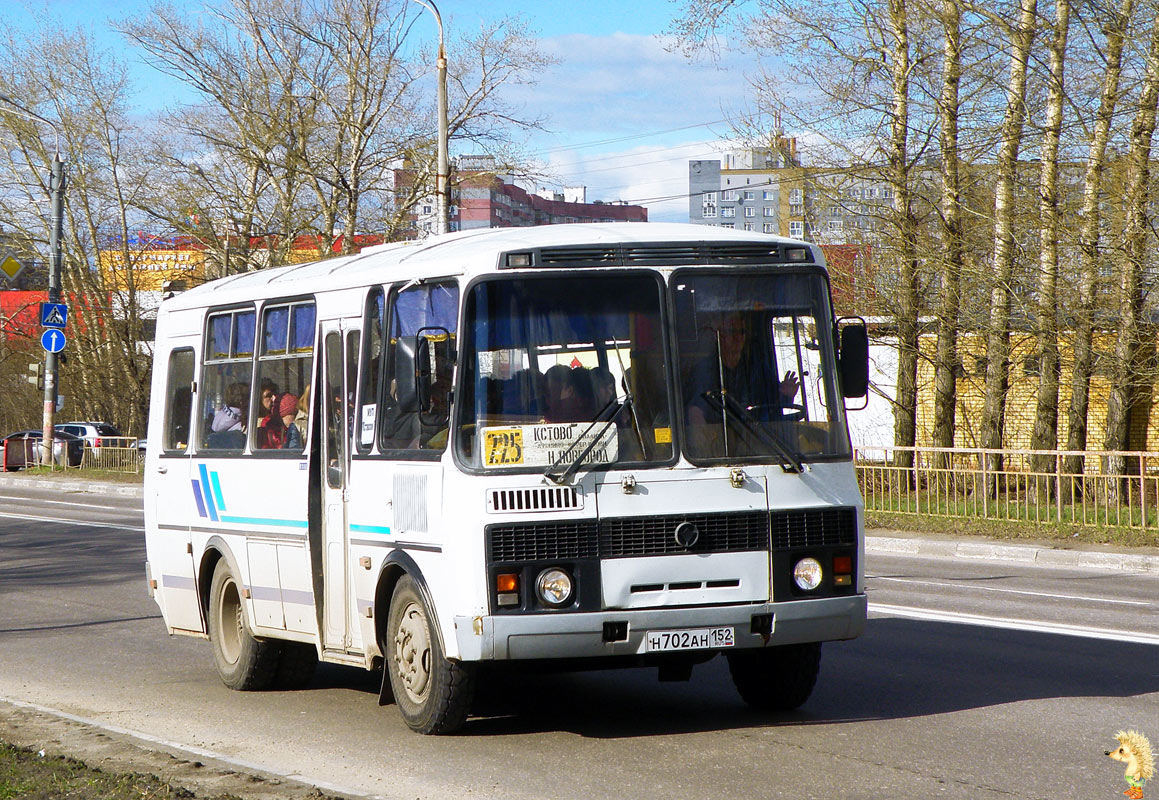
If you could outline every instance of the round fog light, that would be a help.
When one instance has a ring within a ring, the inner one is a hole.
[[[536,591],[541,603],[551,607],[560,607],[567,604],[572,598],[574,588],[573,579],[565,570],[558,568],[548,568],[541,572],[536,581]]]
[[[822,579],[822,567],[816,559],[809,557],[800,560],[795,566],[793,575],[796,586],[805,591],[815,590],[820,584]]]

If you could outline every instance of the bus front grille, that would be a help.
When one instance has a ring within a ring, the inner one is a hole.
[[[751,511],[710,514],[686,514],[489,525],[486,529],[488,563],[566,559],[615,558],[793,549],[855,545],[857,533],[855,509],[830,507],[776,512]],[[676,540],[676,527],[685,521],[696,525],[698,535],[692,547],[685,547]]]
[[[553,522],[492,525],[486,527],[489,563],[592,558],[597,557],[598,526],[596,520],[578,520]]]
[[[600,556],[606,558],[649,556],[688,553],[739,552],[768,549],[768,518],[764,511],[717,514],[691,514],[603,519],[600,524]],[[690,522],[696,526],[698,534],[695,544],[686,548],[676,541],[676,527],[684,522]]]
[[[856,544],[857,530],[855,509],[846,507],[837,507],[772,512],[771,517],[771,543],[774,550],[807,548]]]

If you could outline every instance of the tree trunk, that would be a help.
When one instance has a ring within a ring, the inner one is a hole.
[[[933,445],[937,447],[954,447],[957,393],[956,389],[958,356],[957,337],[960,307],[960,284],[964,258],[959,142],[958,138],[959,90],[961,78],[961,11],[957,0],[943,0],[941,22],[944,30],[942,87],[938,108],[941,130],[940,136],[942,192],[941,196],[943,249],[940,270],[941,293],[937,311],[937,341],[935,357]],[[949,459],[939,459],[939,467],[948,468]]]
[[[1087,444],[1087,420],[1089,405],[1089,390],[1093,359],[1094,310],[1100,261],[1099,241],[1100,221],[1100,197],[1108,143],[1118,97],[1126,32],[1134,11],[1134,0],[1122,0],[1121,5],[1105,26],[1105,42],[1106,62],[1100,99],[1087,159],[1084,181],[1084,193],[1079,236],[1080,271],[1075,331],[1074,358],[1071,381],[1071,401],[1068,411],[1067,451],[1085,451]],[[1064,458],[1064,473],[1071,475],[1082,475],[1085,459],[1080,454]],[[1073,486],[1080,492],[1083,484],[1079,482]],[[1065,486],[1068,493],[1072,485],[1069,481]]]
[[[1058,158],[1064,102],[1064,67],[1069,25],[1070,0],[1056,0],[1056,14],[1054,34],[1050,42],[1049,83],[1046,120],[1041,159],[1040,192],[1040,258],[1035,326],[1036,352],[1039,357],[1039,383],[1031,448],[1044,451],[1057,449],[1059,372],[1058,317],[1057,313],[1058,241],[1060,226],[1058,179]],[[1031,469],[1038,473],[1054,472],[1055,458],[1049,455],[1036,455],[1031,458]],[[1052,484],[1048,479],[1039,482],[1041,500],[1050,499]]]
[[[1136,372],[1142,302],[1141,277],[1147,258],[1146,247],[1150,233],[1147,209],[1150,171],[1149,167],[1159,99],[1159,14],[1153,22],[1151,38],[1146,57],[1145,74],[1132,127],[1126,196],[1126,225],[1123,233],[1124,255],[1120,262],[1115,305],[1119,312],[1107,412],[1105,449],[1112,451],[1128,450],[1132,400],[1142,377]],[[1112,454],[1107,469],[1112,474],[1125,474],[1126,458]]]
[[[1014,261],[1014,228],[1015,216],[1014,187],[1017,177],[1018,157],[1024,125],[1028,58],[1037,27],[1037,0],[1021,0],[1018,24],[1010,30],[1010,73],[1007,91],[1007,104],[1002,126],[995,195],[994,274],[990,297],[986,374],[980,432],[981,447],[995,450],[1002,447],[1005,405],[1009,373],[1009,321],[1012,299],[1011,285]],[[991,473],[1000,472],[1002,463],[999,454],[987,455],[988,467]],[[993,483],[986,490],[993,492]]]
[[[917,227],[913,212],[908,147],[910,72],[910,48],[906,0],[889,0],[889,32],[891,39],[888,55],[892,92],[891,132],[888,156],[888,179],[896,204],[893,216],[896,221],[900,245],[897,253],[899,282],[898,293],[897,329],[899,354],[896,397],[894,409],[894,445],[900,447],[913,447],[916,443],[917,384],[919,302],[916,249]],[[898,455],[898,465],[904,467],[912,466],[912,452],[905,451]]]

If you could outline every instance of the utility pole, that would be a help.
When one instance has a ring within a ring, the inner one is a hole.
[[[48,282],[48,303],[61,303],[61,284],[64,192],[67,182],[64,164],[60,158],[59,144],[51,164],[50,181],[51,204],[50,259]],[[45,349],[45,377],[43,423],[42,439],[44,443],[44,464],[51,465],[53,461],[54,420],[58,393],[58,353]]]
[[[60,132],[53,122],[25,108],[10,97],[0,94],[0,101],[10,107],[0,109],[48,125],[56,135],[56,150],[50,166],[49,184],[51,203],[50,238],[50,256],[48,280],[48,303],[59,303],[61,299],[61,284],[64,194],[67,181],[64,163],[61,158]],[[42,464],[51,466],[53,462],[54,420],[58,393],[58,354],[45,347],[44,392],[42,439]]]
[[[438,119],[437,142],[437,224],[439,233],[450,233],[450,202],[447,87],[447,60],[445,51],[443,25],[440,13],[432,0],[414,0],[431,12],[437,21],[439,32],[439,44],[437,62],[437,107]]]

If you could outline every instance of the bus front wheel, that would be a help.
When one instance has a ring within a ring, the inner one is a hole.
[[[744,701],[755,708],[770,711],[786,711],[798,708],[808,699],[815,685],[820,666],[821,650],[820,642],[770,647],[758,650],[739,651],[727,655],[730,673],[736,688]]]
[[[280,652],[279,642],[257,639],[250,634],[245,622],[241,594],[238,583],[224,559],[217,563],[211,583],[208,622],[209,633],[216,667],[223,682],[230,688],[241,691],[259,691],[270,687],[276,676]]]
[[[396,704],[409,728],[423,734],[440,734],[451,733],[462,725],[468,715],[473,694],[475,675],[473,665],[446,659],[430,612],[423,600],[413,579],[408,574],[400,579],[393,592],[385,635],[385,663]]]

